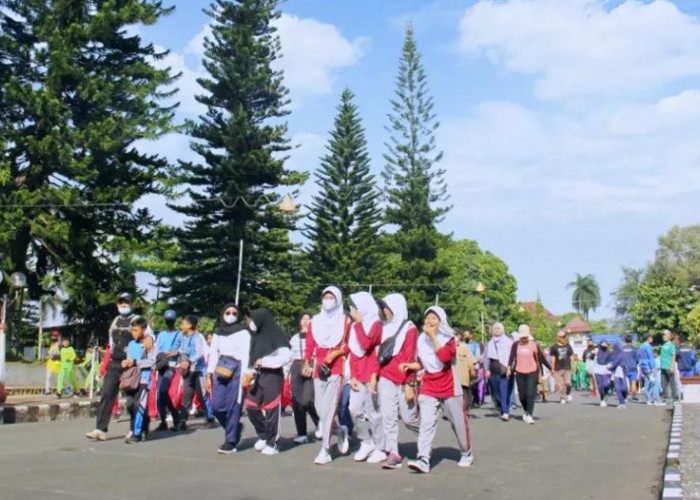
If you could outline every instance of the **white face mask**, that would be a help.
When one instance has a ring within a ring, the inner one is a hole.
[[[236,323],[238,318],[237,315],[231,314],[227,314],[225,315],[224,316],[224,322],[227,324],[231,325]]]
[[[118,310],[120,315],[124,315],[125,316],[130,314],[131,312],[131,307],[129,306],[118,306]]]
[[[257,332],[258,329],[256,324],[251,320],[248,325],[249,330],[252,332]]]
[[[334,299],[323,299],[322,302],[322,308],[327,312],[329,312],[333,310],[336,306],[336,300]]]

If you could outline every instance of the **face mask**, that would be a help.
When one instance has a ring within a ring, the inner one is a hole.
[[[124,315],[125,316],[130,314],[131,312],[131,307],[129,306],[118,306],[118,310],[120,315]]]
[[[603,346],[600,348],[604,351],[607,351],[608,349],[608,347],[604,346]]]
[[[328,312],[332,311],[336,306],[336,301],[333,299],[323,299],[322,302],[322,306],[325,311]]]
[[[248,327],[250,331],[255,332],[257,332],[258,329],[256,324],[251,320],[249,323]]]
[[[175,325],[175,321],[173,320],[166,320],[165,323],[167,328],[171,330],[173,329]]]
[[[227,324],[231,325],[236,323],[238,318],[237,319],[237,315],[231,314],[228,314],[224,315],[224,322]]]

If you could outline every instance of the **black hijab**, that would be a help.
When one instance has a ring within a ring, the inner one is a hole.
[[[250,311],[246,311],[245,315],[251,318],[257,328],[257,332],[250,331],[251,335],[250,360],[251,365],[260,359],[271,354],[278,349],[284,347],[289,347],[289,343],[286,335],[274,318],[270,310],[264,307]]]
[[[242,321],[240,319],[241,310],[238,306],[233,303],[230,303],[225,305],[221,312],[219,322],[214,332],[214,334],[221,336],[229,336],[235,333],[245,330],[246,328]],[[225,311],[230,308],[234,308],[238,311],[239,321],[233,324],[227,324],[223,319]]]

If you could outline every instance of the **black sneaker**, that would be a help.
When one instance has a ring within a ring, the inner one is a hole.
[[[237,452],[236,446],[231,443],[225,442],[219,448],[217,452],[219,454],[232,454]]]
[[[134,444],[138,443],[142,440],[141,436],[139,436],[131,435],[126,438],[125,441],[126,444]]]
[[[179,425],[179,431],[185,431],[187,430],[187,426],[186,422],[181,422]]]
[[[168,426],[166,422],[161,422],[157,428],[154,430],[157,432],[166,431],[168,430]]]

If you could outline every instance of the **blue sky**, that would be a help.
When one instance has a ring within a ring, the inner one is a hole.
[[[414,23],[441,125],[438,137],[454,208],[440,228],[458,238],[474,239],[506,261],[519,283],[519,300],[534,300],[538,293],[555,314],[570,310],[570,292],[564,288],[577,272],[594,274],[600,282],[604,306],[593,317],[611,317],[611,294],[621,278],[620,266],[641,266],[654,257],[657,237],[674,225],[696,223],[700,200],[700,5],[694,1],[513,0],[489,1],[349,0],[290,0],[281,4],[283,15],[278,24],[284,58],[280,62],[293,98],[288,128],[296,148],[290,161],[294,168],[312,171],[318,164],[342,89],[347,86],[354,92],[363,117],[376,173],[381,170],[386,121],[406,21]],[[181,118],[195,117],[199,110],[192,96],[200,90],[194,80],[200,72],[201,46],[208,18],[200,11],[207,2],[179,1],[176,12],[153,27],[139,29],[145,38],[173,51],[164,63],[184,73],[180,82]],[[173,136],[144,147],[172,158],[191,158],[185,138]],[[170,223],[178,220],[157,202],[155,212]],[[302,203],[313,194],[313,182],[302,188]]]

